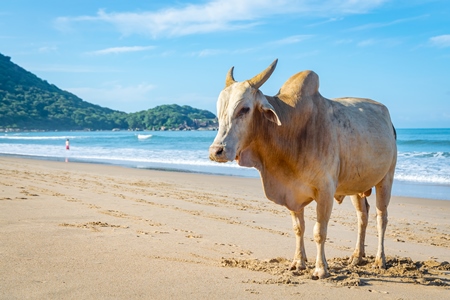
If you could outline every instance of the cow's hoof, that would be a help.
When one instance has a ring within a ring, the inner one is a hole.
[[[374,268],[381,269],[386,269],[386,267],[385,258],[383,257],[377,257],[376,256],[375,261],[372,267]]]
[[[291,264],[289,268],[289,270],[295,271],[293,270],[304,270],[306,269],[306,265],[305,261],[299,260],[294,259]]]
[[[323,279],[328,277],[329,275],[327,271],[325,269],[321,268],[316,268],[313,273],[312,278],[314,280]]]
[[[349,258],[348,262],[349,264],[354,266],[358,265],[362,262],[362,258],[357,256],[353,256]]]

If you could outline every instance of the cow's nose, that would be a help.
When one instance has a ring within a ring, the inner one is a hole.
[[[219,145],[220,146],[215,145],[213,146],[211,146],[209,151],[210,153],[210,157],[211,159],[220,157],[224,152],[224,147]]]
[[[222,146],[217,146],[215,150],[215,154],[216,156],[220,156],[223,152],[224,151],[224,147]]]

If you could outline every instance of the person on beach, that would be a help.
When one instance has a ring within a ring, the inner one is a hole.
[[[70,148],[70,146],[69,139],[66,139],[66,150],[69,150]]]

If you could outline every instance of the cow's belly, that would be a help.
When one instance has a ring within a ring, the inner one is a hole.
[[[341,173],[338,180],[335,194],[340,195],[352,195],[365,192],[379,183],[385,177],[389,170],[392,164],[392,160],[389,162],[380,162],[371,167],[367,167],[363,168],[359,167],[355,167],[344,174]]]
[[[337,190],[336,188],[335,196],[341,196],[354,195],[366,192],[376,185],[379,181],[375,183],[374,180],[373,182],[369,182],[353,183],[349,185],[338,186]]]

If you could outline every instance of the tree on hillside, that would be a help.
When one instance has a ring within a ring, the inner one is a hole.
[[[99,130],[110,130],[114,128],[129,129],[141,128],[148,129],[164,127],[171,128],[199,128],[198,120],[202,120],[204,124],[214,124],[215,115],[210,112],[193,108],[189,106],[169,105],[163,105],[144,111],[129,114],[89,103],[66,91],[62,90],[11,62],[10,57],[0,54],[0,128],[13,128],[29,130],[80,130],[84,129]]]

